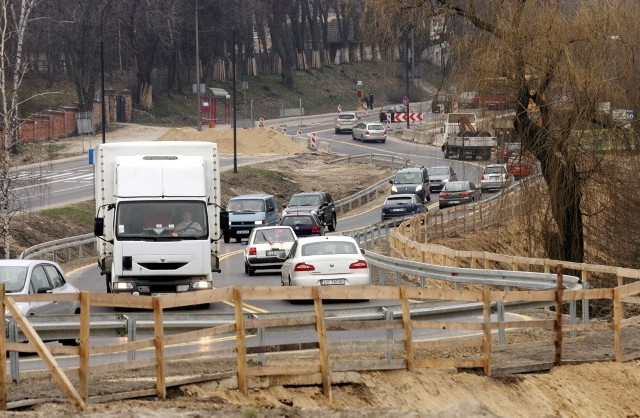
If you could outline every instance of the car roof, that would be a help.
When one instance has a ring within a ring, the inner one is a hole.
[[[234,200],[253,199],[261,199],[270,197],[274,197],[272,195],[268,194],[248,194],[246,195],[239,195],[231,198],[230,200]]]
[[[300,237],[297,241],[299,245],[311,242],[333,241],[346,242],[352,242],[357,244],[357,241],[353,238],[349,236],[337,235],[325,235],[323,236]]]
[[[353,111],[342,111],[344,112],[340,112],[338,116],[343,115],[353,115],[357,116],[357,112]]]
[[[389,196],[385,199],[389,200],[387,199],[406,198],[412,198],[416,196],[415,194],[394,194]]]
[[[292,195],[292,196],[309,195],[314,195],[318,194],[329,193],[325,190],[319,190],[317,191],[299,192]]]
[[[38,259],[10,259],[8,260],[0,260],[0,266],[9,266],[28,267],[36,264],[45,263],[56,265],[57,263],[46,260]]]
[[[318,216],[311,212],[307,211],[303,211],[297,212],[299,211],[296,211],[292,212],[288,212],[280,217],[283,219],[287,217],[295,217],[306,216],[315,218],[319,220]]]
[[[273,226],[269,226],[257,227],[253,228],[253,231],[262,231],[266,230],[283,229],[293,229],[289,226],[285,225],[271,225]]]
[[[400,169],[395,173],[415,172],[418,171],[422,172],[421,171],[425,168],[420,167],[408,167]]]

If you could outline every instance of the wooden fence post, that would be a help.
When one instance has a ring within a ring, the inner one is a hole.
[[[234,298],[234,305],[236,328],[236,339],[237,361],[237,371],[238,389],[244,396],[248,395],[247,367],[246,343],[245,339],[243,309],[243,300],[240,288],[236,286],[233,290]]]
[[[491,309],[492,295],[490,290],[483,290],[483,338],[482,349],[484,361],[484,373],[490,377],[492,371],[491,366],[491,351],[492,347],[491,336]]]
[[[621,326],[621,321],[623,318],[624,314],[622,302],[620,295],[619,287],[613,288],[613,310],[614,308],[613,317],[614,345],[614,349],[615,361],[618,362],[624,361],[622,359],[622,349]]]
[[[555,333],[555,353],[554,366],[562,366],[562,352],[563,336],[562,332],[563,324],[562,326],[563,294],[563,265],[557,265],[556,268],[557,273],[555,306],[556,312],[555,327],[554,325]]]
[[[322,378],[323,392],[328,398],[331,403],[332,400],[331,377],[330,372],[328,346],[326,329],[324,315],[323,305],[320,293],[322,289],[318,286],[314,286],[312,289],[316,322],[316,328],[319,346],[320,363],[320,367]]]
[[[89,378],[90,356],[89,342],[90,330],[90,293],[83,291],[80,294],[80,325],[79,336],[80,340],[79,351],[79,374],[80,396],[86,402],[88,402],[89,392]]]
[[[165,369],[164,346],[164,327],[162,301],[160,296],[154,296],[152,299],[153,312],[154,318],[154,340],[156,359],[156,389],[158,398],[163,400],[166,399]]]
[[[404,337],[405,348],[407,364],[407,370],[412,372],[414,368],[414,357],[413,348],[412,333],[411,316],[408,299],[406,289],[403,285],[400,289],[400,292],[402,308],[402,314]]]

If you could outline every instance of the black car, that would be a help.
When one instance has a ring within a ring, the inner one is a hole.
[[[379,118],[380,122],[387,122],[387,116],[388,114],[391,122],[395,122],[395,113],[406,113],[407,111],[406,107],[402,104],[393,104],[389,105],[383,105],[379,113]]]
[[[285,206],[283,210],[283,215],[291,213],[300,213],[307,212],[312,213],[319,218],[323,226],[326,226],[330,232],[335,231],[337,223],[337,217],[335,209],[335,205],[329,192],[325,190],[296,193],[290,197],[289,201]]]
[[[292,227],[297,237],[312,236],[319,236],[324,235],[324,227],[319,218],[315,214],[308,212],[302,213],[290,213],[282,216],[279,225]]]
[[[422,202],[430,201],[430,187],[428,170],[423,167],[407,167],[397,171],[393,178],[389,181],[392,185],[391,194],[405,194],[409,193],[416,194]]]
[[[426,205],[414,194],[396,194],[388,197],[387,198],[382,206],[381,215],[381,220],[383,221],[394,218],[414,215],[427,212]]]

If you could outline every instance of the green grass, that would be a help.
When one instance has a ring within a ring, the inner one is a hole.
[[[58,218],[62,222],[84,225],[91,227],[94,221],[95,202],[92,200],[58,208],[46,209],[40,212],[44,216],[54,219]]]

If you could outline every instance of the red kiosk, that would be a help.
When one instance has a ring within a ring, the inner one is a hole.
[[[200,101],[199,105],[200,111],[200,122],[202,126],[206,125],[210,128],[214,128],[220,125],[228,125],[230,128],[231,122],[230,116],[231,108],[230,96],[225,89],[217,88],[207,88],[205,92],[200,97]]]

